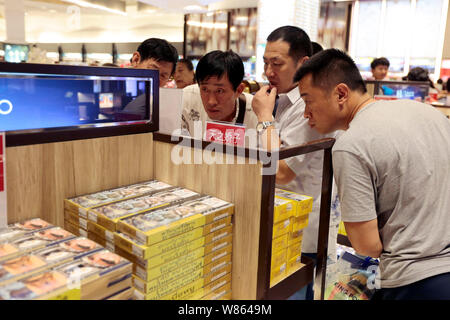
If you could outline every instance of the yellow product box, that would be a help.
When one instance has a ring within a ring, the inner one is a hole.
[[[190,252],[185,253],[178,258],[163,264],[156,267],[151,267],[151,260],[148,261],[148,267],[150,264],[150,268],[146,268],[136,265],[135,274],[142,279],[148,282],[158,278],[165,279],[169,278],[173,275],[176,275],[180,267],[187,268],[192,265],[198,265],[200,264],[207,265],[218,260],[231,253],[232,249],[232,236],[231,234],[220,239],[198,248]],[[200,258],[204,258],[203,262],[199,261]]]
[[[276,187],[275,192],[276,197],[282,198],[284,199],[288,199],[295,202],[296,203],[295,216],[301,216],[307,214],[312,211],[313,202],[313,198],[309,196],[305,195],[301,195],[297,193],[290,191],[277,188]]]
[[[40,231],[44,229],[50,228],[55,226],[39,218],[32,218],[34,219],[29,219],[22,222],[18,222],[13,224],[9,224],[6,228],[0,229],[0,243],[10,242],[16,239],[35,232]]]
[[[293,232],[289,232],[288,235],[288,246],[290,246],[296,243],[298,243],[302,241],[303,235],[303,230],[298,230],[300,231]]]
[[[295,204],[293,201],[275,196],[274,201],[274,209],[273,220],[274,224],[283,220],[290,219],[288,218],[294,215],[295,215],[295,211],[296,209]]]
[[[231,283],[231,273],[230,273],[204,286],[195,292],[193,293],[190,292],[193,286],[187,286],[181,295],[174,294],[163,299],[164,300],[180,300],[184,299],[189,300],[199,300],[203,297],[223,287],[229,283]],[[189,292],[185,295],[183,294]]]
[[[222,234],[220,231],[226,227],[231,226],[231,216],[228,216],[212,223],[208,224],[166,240],[150,245],[142,246],[146,248],[143,254],[137,254],[134,252],[138,257],[145,259],[149,259],[154,256],[166,253],[177,248],[187,245],[191,243],[191,247],[195,246],[192,242],[197,240],[197,243],[202,244],[202,240],[198,238],[202,238],[206,241]],[[133,242],[140,244],[143,244],[138,240]],[[134,240],[130,236],[128,239]]]
[[[212,282],[205,284],[205,278],[201,278],[195,281],[194,282],[174,291],[163,297],[159,300],[188,300],[186,299],[199,300],[204,296],[212,292],[225,285],[229,282],[231,282],[231,272],[222,277]],[[148,300],[146,296],[137,290],[135,290],[135,295],[136,299],[141,300]]]
[[[86,237],[88,236],[88,232],[85,230],[65,220],[64,223],[64,228],[68,231],[72,233],[77,236],[81,236]]]
[[[131,237],[145,244],[150,245],[169,239],[181,234],[188,232],[204,225],[211,224],[224,218],[231,217],[234,211],[234,205],[230,203],[211,196],[205,196],[194,200],[187,201],[175,206],[165,207],[156,211],[134,215],[131,217],[120,220],[117,226],[117,230],[129,235]],[[205,230],[205,234],[212,231]],[[220,226],[212,226],[216,229]]]
[[[32,275],[49,268],[50,267],[43,257],[33,254],[26,254],[12,259],[6,260],[0,263],[0,287],[5,285],[9,283],[17,281]]]
[[[71,211],[65,210],[64,213],[65,221],[66,221],[74,225],[87,231],[88,229],[87,224],[88,220],[82,217]]]
[[[281,250],[286,249],[288,245],[288,238],[289,234],[287,233],[285,234],[272,240],[272,253],[277,252]]]
[[[340,221],[339,225],[338,234],[340,234],[346,236],[347,236],[346,229],[345,231],[345,226],[343,221]]]
[[[271,268],[275,268],[282,265],[284,263],[286,263],[287,259],[287,249],[283,249],[279,251],[274,253],[273,251],[272,253],[271,264]]]
[[[273,225],[273,229],[272,238],[277,238],[289,232],[290,228],[291,221],[289,218],[278,222]]]
[[[291,217],[291,221],[290,225],[289,232],[293,233],[304,229],[307,227],[308,223],[309,214],[308,214],[298,217]]]
[[[95,193],[83,195],[64,200],[64,209],[77,213],[81,216],[87,219],[88,211],[94,208],[112,203],[148,194],[159,192],[174,187],[168,184],[155,180],[144,182],[103,191],[100,191]]]
[[[42,258],[46,263],[49,267],[53,268],[58,265],[82,258],[83,256],[91,254],[95,252],[103,249],[102,247],[93,241],[90,240],[83,237],[79,237],[65,241],[53,246],[33,252],[36,255]]]
[[[0,261],[4,261],[18,256],[24,254],[37,250],[44,248],[53,246],[63,241],[77,237],[68,231],[63,229],[59,227],[50,227],[52,228],[43,229],[35,232],[22,235],[22,237],[14,239],[13,241],[9,242],[0,243]]]
[[[201,299],[202,300],[231,300],[232,296],[231,287],[231,282],[229,282],[213,291],[208,294],[204,295]]]
[[[161,207],[172,205],[193,199],[200,196],[198,193],[184,188],[173,188],[159,193],[151,194],[130,199],[95,208],[88,211],[88,220],[102,226],[111,231],[116,231],[116,226],[120,219],[122,219],[141,213],[152,211]]]
[[[299,243],[295,243],[287,247],[287,261],[294,258],[294,257],[301,256],[301,252],[302,242],[297,242]]]
[[[140,258],[146,260],[152,257],[152,265],[155,266],[176,258],[183,254],[193,250],[208,243],[226,236],[232,233],[232,225],[229,225],[206,235],[191,241],[185,241],[183,235],[181,235],[181,240],[178,247],[176,247],[177,243],[177,238],[167,240],[162,243],[150,246],[145,245],[137,241],[122,233],[118,232],[114,233],[115,239],[115,244]],[[203,232],[201,229],[199,232]]]
[[[231,266],[231,250],[230,248],[230,253],[224,256],[218,252],[214,252],[214,256],[215,260],[205,265],[205,257],[202,257],[180,267],[169,273],[164,274],[157,278],[149,281],[148,282],[142,279],[138,276],[134,274],[133,277],[133,283],[135,287],[145,294],[154,293],[158,291],[158,288],[163,288],[181,281],[189,282],[189,278],[193,281],[200,277],[223,268],[227,268],[227,264]]]
[[[286,277],[286,274],[287,264],[285,261],[283,264],[275,268],[271,268],[270,279],[270,287],[272,287]]]
[[[110,242],[114,242],[114,232],[113,232],[98,224],[91,221],[88,221],[87,226],[88,233],[93,233],[98,236],[98,237]]]
[[[203,282],[203,286],[209,284],[217,279],[222,277],[231,272],[231,264],[222,265],[222,266],[207,274],[204,274],[202,269],[192,272],[192,274],[175,280],[171,282],[166,285],[154,287],[147,293],[140,291],[140,293],[145,294],[145,300],[159,300],[171,293],[183,287],[193,283],[197,281],[202,280]],[[139,290],[139,288],[135,286],[135,288]]]
[[[291,274],[299,269],[305,265],[301,263],[301,256],[296,256],[298,257],[294,257],[287,261],[287,274]]]
[[[94,233],[90,232],[88,232],[87,238],[99,244],[104,247],[106,247],[108,243],[109,242],[105,239]],[[111,251],[113,251],[109,248],[106,248]]]
[[[96,300],[103,299],[112,295],[115,293],[130,287],[132,283],[131,280],[132,264],[127,260],[114,253],[107,250],[100,250],[71,262],[57,267],[55,270],[62,272],[68,277],[73,286],[78,286],[81,291],[81,299],[86,300]]]

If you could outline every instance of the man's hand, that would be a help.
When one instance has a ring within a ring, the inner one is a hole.
[[[272,115],[275,104],[276,97],[277,93],[277,90],[274,86],[272,89],[267,85],[261,88],[254,96],[252,102],[252,106],[253,110],[257,116],[259,122],[266,121],[272,121],[273,119]],[[269,91],[270,88],[270,93]]]

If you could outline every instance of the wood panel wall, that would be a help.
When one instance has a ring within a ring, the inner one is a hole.
[[[178,146],[162,142],[154,141],[154,147],[155,179],[161,180],[167,183],[188,188],[200,193],[212,195],[235,204],[235,211],[233,233],[232,288],[232,299],[256,299],[259,237],[260,222],[262,181],[261,174],[262,165],[253,160],[254,163],[248,163],[248,159],[231,156],[228,160],[235,164],[225,164],[227,160],[224,155],[222,159],[223,164],[176,164],[171,160],[172,152],[176,156],[182,154]],[[184,149],[193,161],[195,151],[198,156],[202,154],[202,150]],[[248,164],[239,164],[238,160],[243,162]],[[213,157],[220,155],[213,153]]]
[[[61,227],[64,225],[63,199],[69,197],[98,191],[152,179],[153,175],[153,144],[152,133],[73,141],[16,147],[10,147],[6,149],[7,165],[7,186],[8,224],[29,218],[39,217]]]

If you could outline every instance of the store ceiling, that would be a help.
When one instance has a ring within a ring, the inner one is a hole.
[[[184,13],[204,12],[208,10],[215,10],[220,6],[234,8],[245,6],[250,3],[254,5],[258,0],[243,1],[239,0],[24,0],[26,41],[33,43],[55,43],[98,42],[102,43],[111,42],[139,42],[149,37],[161,37],[173,42],[183,42]],[[0,23],[0,38],[6,39],[5,23]],[[0,13],[4,13],[5,5],[5,0],[0,0]]]

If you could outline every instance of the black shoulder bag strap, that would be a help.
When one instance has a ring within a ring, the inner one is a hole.
[[[236,124],[243,124],[246,110],[246,98],[244,94],[241,94],[239,97],[239,111],[238,116],[236,120]]]

